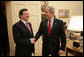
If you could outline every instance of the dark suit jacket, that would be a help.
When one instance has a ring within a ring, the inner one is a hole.
[[[29,39],[33,37],[34,37],[32,27],[30,22],[29,25],[31,29],[31,34],[28,29],[22,21],[20,19],[20,21],[13,25],[13,33],[14,39],[16,46],[16,50],[15,55],[18,56],[27,56],[29,54],[30,55],[33,51],[34,53],[34,44],[31,44]]]
[[[39,29],[36,35],[35,34],[36,42],[41,35],[43,36],[43,54],[46,53],[50,52],[55,53],[53,52],[58,53],[59,49],[64,50],[65,50],[66,42],[66,37],[63,24],[63,21],[55,18],[53,24],[52,30],[51,31],[51,35],[49,37],[48,33],[48,29],[47,24],[48,20],[47,19],[42,21],[40,25]],[[61,45],[60,47],[60,43],[61,41]]]

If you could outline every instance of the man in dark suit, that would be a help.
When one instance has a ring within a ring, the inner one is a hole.
[[[36,35],[35,34],[36,42],[42,34],[43,38],[43,45],[42,54],[43,56],[47,56],[51,55],[54,56],[58,56],[64,53],[66,44],[66,37],[63,24],[63,21],[56,18],[54,18],[55,9],[51,6],[49,6],[45,8],[45,12],[46,20],[43,20],[40,25],[39,29]],[[60,45],[61,43],[61,47]]]
[[[31,56],[33,51],[34,54],[34,40],[36,40],[32,37],[34,37],[32,27],[30,22],[28,22],[29,17],[29,13],[27,9],[21,9],[19,12],[20,21],[13,25],[13,33],[14,39],[16,46],[15,52],[15,56]]]

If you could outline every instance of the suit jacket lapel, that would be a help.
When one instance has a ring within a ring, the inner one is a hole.
[[[20,21],[22,29],[24,30],[24,32],[28,34],[29,32],[30,34],[30,32],[26,26],[22,21]]]
[[[46,32],[48,35],[48,25],[47,27],[48,20],[46,20],[45,25]]]
[[[51,31],[51,35],[52,33],[53,31],[54,33],[54,30],[57,24],[57,21],[54,17],[53,25]]]

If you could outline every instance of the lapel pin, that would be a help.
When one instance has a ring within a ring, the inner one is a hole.
[[[57,23],[54,24],[57,25]]]

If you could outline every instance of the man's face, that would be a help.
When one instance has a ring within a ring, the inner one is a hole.
[[[49,19],[52,15],[53,14],[49,12],[49,8],[47,8],[46,7],[45,12],[46,19]]]
[[[29,12],[27,11],[23,11],[23,15],[20,15],[21,19],[25,20],[23,21],[28,21],[29,17]]]

